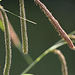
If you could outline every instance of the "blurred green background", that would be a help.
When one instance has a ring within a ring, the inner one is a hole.
[[[53,45],[59,40],[61,39],[59,35],[51,24],[48,20],[46,16],[44,14],[39,8],[40,7],[36,6],[33,0],[25,0],[25,6],[26,14],[26,18],[36,22],[38,24],[36,25],[32,24],[27,22],[28,41],[29,43],[29,53],[30,55],[33,59],[34,60],[47,49]],[[44,3],[54,16],[59,22],[63,29],[68,33],[69,33],[75,30],[75,0],[40,0]],[[36,75],[61,75],[61,66],[59,61],[58,56],[52,53],[51,53],[47,55],[38,63],[27,73],[30,73]],[[22,56],[19,52],[17,48],[12,44],[14,43],[11,43],[12,49],[12,62],[11,66],[10,75],[20,75],[21,73],[28,65]],[[66,59],[69,73],[69,75],[75,75],[75,51],[72,50],[66,45],[63,46],[58,49],[61,50],[61,51],[64,55]],[[19,15],[19,0],[4,0],[1,4],[4,8],[18,15]],[[0,75],[4,75],[2,73],[5,61],[4,58],[5,60],[5,51],[4,38],[4,34],[0,29]],[[20,39],[21,41],[21,31],[20,22],[19,18],[16,17],[8,13],[7,14],[9,19],[15,31]]]

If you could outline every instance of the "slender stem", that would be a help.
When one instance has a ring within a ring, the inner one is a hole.
[[[31,64],[21,73],[22,74],[20,75],[25,74],[37,63],[46,55],[51,52],[52,52],[57,48],[68,43],[64,42],[61,42],[59,43],[58,43],[54,45],[48,49],[43,53]]]
[[[35,61],[22,72],[22,74],[25,74],[26,73],[37,63],[46,55],[47,55],[47,53],[54,51],[52,50],[48,50],[46,51],[39,56]]]
[[[2,12],[3,18],[4,29],[5,35],[5,40],[6,52],[6,57],[4,70],[3,75],[9,75],[9,72],[11,64],[11,48],[10,37],[9,33],[8,20],[6,13],[4,12],[3,7],[0,7],[0,11]]]
[[[54,50],[54,53],[58,55],[59,57],[59,59],[61,63],[62,71],[62,75],[68,75],[68,73],[66,61],[64,56],[61,52],[60,50]]]
[[[16,14],[11,12],[12,11],[9,11],[5,9],[2,9],[5,11],[21,19],[23,19],[31,23],[36,24],[38,24],[28,19],[23,18]]]
[[[57,48],[68,43],[62,41],[54,45],[48,49],[43,53],[31,64],[21,73],[22,74],[20,75],[25,74],[37,63],[46,55],[51,52],[52,52]],[[75,42],[74,41],[74,43],[75,43]]]
[[[21,74],[21,75],[24,74],[25,74],[37,63],[46,55],[49,53],[55,51],[53,50],[67,43],[63,42],[61,42],[61,43],[54,45],[48,49],[38,57],[35,61],[24,70]]]
[[[24,54],[27,54],[28,52],[28,43],[27,32],[26,28],[27,30],[26,25],[26,21],[24,19],[20,19],[21,21],[21,28],[22,40],[22,49]],[[19,0],[20,6],[20,15],[21,17],[26,19],[25,12],[24,4],[24,0]]]

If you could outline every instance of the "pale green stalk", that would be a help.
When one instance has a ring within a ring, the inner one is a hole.
[[[6,13],[4,11],[2,6],[0,6],[0,11],[2,12],[3,18],[4,31],[5,35],[5,41],[6,51],[6,55],[5,59],[6,57],[4,70],[3,72],[3,75],[9,75],[9,72],[11,64],[11,47],[10,38],[8,25],[8,19]]]
[[[22,40],[22,49],[24,54],[27,54],[28,52],[28,41],[27,34],[26,21],[25,20],[20,18],[21,24],[21,28]],[[20,6],[20,17],[21,17],[26,19],[25,12],[24,4],[24,0],[19,0]]]
[[[21,73],[22,74],[20,75],[25,74],[37,63],[46,55],[51,52],[52,52],[57,48],[68,43],[64,42],[64,40],[60,39],[62,40],[60,40],[54,45],[48,49],[43,53],[30,65]],[[75,31],[73,31],[72,35],[75,34]]]
[[[34,24],[38,24],[28,19],[20,17],[20,16],[14,13],[12,13],[12,12],[5,9],[2,9],[5,11],[19,18],[27,21]]]
[[[24,70],[21,74],[21,75],[24,74],[25,74],[37,63],[46,55],[51,52],[52,52],[57,48],[67,43],[63,42],[61,42],[61,43],[54,45],[48,49],[38,57],[35,61]]]
[[[67,44],[68,43],[61,41],[63,42],[58,43],[54,45],[48,49],[38,57],[35,61],[24,70],[21,74],[21,75],[24,74],[25,74],[36,64],[45,56],[49,53],[51,52],[55,52],[53,51],[63,45]]]

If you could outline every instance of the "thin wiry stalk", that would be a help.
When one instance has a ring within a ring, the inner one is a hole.
[[[62,41],[54,45],[48,49],[43,53],[31,64],[21,73],[22,74],[20,75],[25,74],[37,63],[45,56],[49,53],[54,51],[56,49],[63,45],[67,44],[68,43]],[[73,35],[75,33],[74,31]],[[74,41],[74,43],[75,43],[75,42]]]
[[[67,34],[62,28],[59,23],[53,16],[51,13],[46,7],[40,0],[34,0],[37,5],[39,5],[39,6],[44,13],[48,18],[49,20],[58,32],[62,38],[66,41],[68,45],[71,49],[75,50],[75,46],[74,45],[70,39]]]
[[[11,11],[4,9],[3,8],[4,11],[9,13],[21,19],[23,19],[31,23],[36,24],[38,23],[32,21],[28,19],[23,18],[16,14],[11,12]]]
[[[33,60],[33,63],[28,66],[21,74],[21,75],[24,74],[25,74],[37,63],[45,56],[49,53],[52,52],[57,48],[67,43],[63,42],[61,42],[61,43],[54,45],[41,54],[34,62]]]
[[[59,43],[58,43],[54,45],[41,54],[37,59],[24,70],[20,75],[25,74],[36,64],[45,56],[49,53],[54,51],[56,49],[60,47],[61,46],[67,44],[65,42],[61,42]],[[75,43],[75,42],[74,41],[74,43]]]
[[[21,28],[22,40],[22,49],[24,54],[27,54],[28,52],[28,42],[27,33],[26,28],[27,30],[26,25],[26,21],[24,19],[20,19],[21,21]],[[20,6],[20,15],[21,17],[26,19],[25,12],[24,4],[24,0],[19,0]]]
[[[62,75],[68,75],[68,72],[66,62],[64,55],[62,54],[60,50],[54,50],[54,53],[58,55],[61,63],[62,71]]]
[[[3,75],[9,75],[9,72],[11,64],[11,48],[10,37],[9,33],[8,20],[6,13],[5,14],[4,10],[1,10],[4,8],[0,6],[0,11],[2,12],[3,18],[4,29],[5,35],[5,40],[6,52],[6,56],[5,65],[3,73]]]

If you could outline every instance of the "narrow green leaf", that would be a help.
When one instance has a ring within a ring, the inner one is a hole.
[[[0,28],[3,32],[4,30],[4,28],[2,20],[0,20]]]

